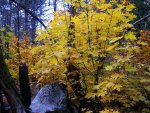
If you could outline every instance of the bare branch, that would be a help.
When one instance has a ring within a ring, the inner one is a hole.
[[[138,24],[140,22],[148,18],[149,16],[150,18],[150,14],[149,14],[145,16],[133,23],[134,26]]]

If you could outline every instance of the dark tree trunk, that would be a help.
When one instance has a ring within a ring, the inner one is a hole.
[[[70,24],[68,34],[68,40],[67,45],[68,43],[67,47],[68,46],[75,48],[75,44],[73,42],[75,38],[75,23],[74,22],[70,22]]]
[[[57,0],[54,0],[53,2],[54,12],[57,11]]]
[[[28,35],[28,12],[25,10],[24,9],[25,17],[24,30],[25,34]],[[25,4],[25,7],[28,7],[28,0],[26,0],[24,4]]]
[[[67,78],[71,85],[72,89],[73,89],[76,96],[80,98],[81,97],[85,96],[85,92],[83,88],[82,87],[81,83],[80,82],[80,78],[79,69],[72,64],[70,62],[67,66]]]
[[[33,43],[36,36],[35,31],[36,33],[36,21],[33,17],[31,23],[32,26],[32,30],[31,37]]]
[[[5,63],[2,52],[1,48],[0,50],[0,85],[2,89],[3,90],[6,97],[10,106],[11,106],[12,113],[25,113],[24,107],[22,103],[19,95],[17,91],[17,88],[16,88],[14,80],[11,78],[8,67],[7,66]]]
[[[24,32],[27,36],[28,34],[28,14],[26,10],[25,12],[25,21],[24,28]]]
[[[67,68],[67,72],[66,75],[67,73],[67,78],[71,85],[73,90],[74,90],[75,95],[80,98],[81,97],[85,96],[85,92],[81,84],[80,80],[80,76],[79,69],[72,63],[68,60],[67,62],[68,62]],[[75,23],[71,21],[71,18],[75,16],[76,14],[76,7],[71,5],[70,10],[70,11],[72,15],[70,17],[70,24],[68,30],[69,28],[68,33],[68,39],[67,46],[70,47],[75,48],[75,44],[73,42],[75,38]],[[72,2],[72,0],[71,0],[71,4]]]
[[[3,99],[1,85],[0,88],[0,101],[1,107],[0,105],[1,109],[0,107],[0,113],[5,113],[5,111]]]
[[[28,66],[25,64],[21,64],[19,67],[19,76],[20,88],[20,92],[23,99],[24,104],[27,109],[29,109],[29,107],[31,103],[31,94],[29,81],[28,72]],[[25,111],[28,113],[28,110]]]

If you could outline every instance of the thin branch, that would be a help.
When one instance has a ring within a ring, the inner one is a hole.
[[[134,27],[136,25],[140,22],[148,18],[149,16],[150,18],[150,12],[149,14],[145,16],[133,23]]]

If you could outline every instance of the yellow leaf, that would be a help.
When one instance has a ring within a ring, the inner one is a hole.
[[[106,50],[108,52],[114,49],[118,44],[119,43],[115,43],[114,45],[108,47]]]
[[[122,87],[120,84],[118,84],[114,86],[114,90],[115,89],[118,91],[120,91]]]
[[[136,37],[133,32],[128,32],[125,36],[126,41],[127,40],[130,39],[132,41],[136,40]]]

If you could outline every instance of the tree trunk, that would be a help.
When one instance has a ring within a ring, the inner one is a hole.
[[[71,85],[72,89],[73,89],[76,96],[80,98],[80,97],[84,97],[85,96],[85,92],[83,87],[82,86],[80,82],[80,78],[79,69],[72,64],[71,63],[70,61],[67,66],[67,71],[66,75],[67,73],[67,78]]]
[[[57,0],[54,0],[53,2],[54,12],[57,11]]]
[[[24,29],[24,33],[28,36],[28,12],[25,10],[24,9],[25,17]],[[28,0],[26,0],[24,4],[25,4],[25,7],[28,7]]]
[[[85,91],[81,84],[80,80],[80,76],[79,69],[72,63],[68,60],[67,62],[68,62],[67,68],[67,72],[66,75],[67,73],[67,78],[71,85],[72,89],[73,89],[76,96],[80,98],[85,96]],[[68,37],[67,46],[70,47],[75,48],[75,44],[73,42],[75,38],[75,23],[71,21],[71,18],[75,16],[76,14],[76,7],[71,4],[70,10],[71,15],[70,18],[70,24],[68,29],[69,29],[68,33]],[[74,1],[71,0],[71,3]]]
[[[0,107],[0,113],[5,113],[4,102],[3,101],[2,90],[0,86],[0,101],[1,107],[0,105],[1,109]]]
[[[0,85],[2,89],[3,90],[5,95],[7,99],[9,104],[10,104],[12,112],[15,113],[25,113],[24,107],[22,103],[19,95],[17,91],[17,89],[15,85],[15,83],[11,77],[8,69],[6,64],[5,63],[2,52],[1,48],[0,50]]]
[[[29,109],[29,107],[31,103],[31,94],[29,81],[28,74],[28,66],[25,64],[21,64],[19,67],[19,75],[20,89],[21,96],[23,99],[24,104],[27,109]],[[26,110],[27,113],[30,111]]]

